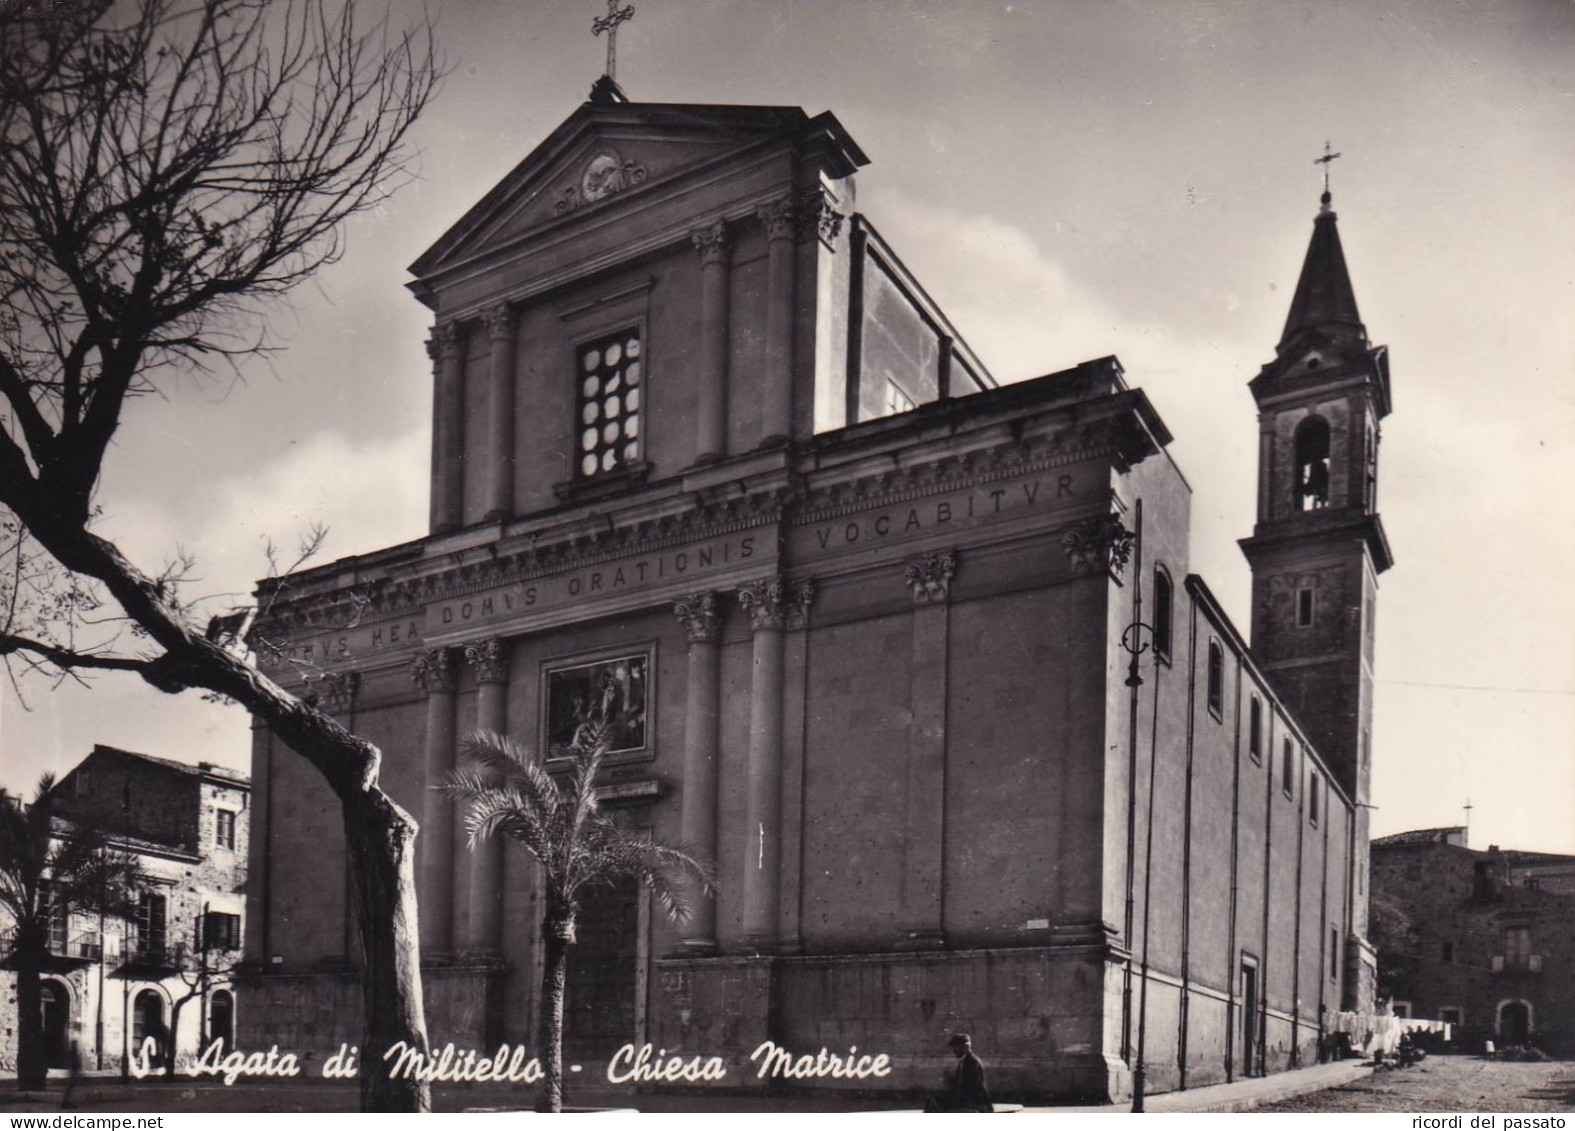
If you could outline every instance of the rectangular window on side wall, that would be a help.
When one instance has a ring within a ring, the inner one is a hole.
[[[233,850],[235,848],[236,822],[237,814],[233,811],[220,809],[215,812],[216,817],[215,826],[215,844],[220,847]]]
[[[1314,622],[1314,592],[1312,588],[1305,587],[1298,590],[1297,599],[1297,627],[1311,627]]]
[[[1288,737],[1282,743],[1282,767],[1281,778],[1284,795],[1288,798],[1294,798],[1295,764],[1295,749],[1293,740]]]
[[[1210,640],[1208,648],[1207,669],[1207,707],[1217,720],[1222,719],[1223,703],[1224,661],[1222,648],[1217,640]]]
[[[643,448],[644,371],[639,327],[632,327],[579,344],[577,351],[577,475],[583,479],[618,471],[640,461]]]
[[[1173,617],[1173,587],[1170,577],[1163,567],[1156,567],[1154,579],[1153,645],[1157,658],[1168,663],[1172,654]]]
[[[1262,760],[1263,726],[1263,713],[1261,701],[1255,693],[1250,699],[1249,720],[1249,753],[1253,761],[1261,764]]]
[[[1339,932],[1337,926],[1331,925],[1329,929],[1329,979],[1335,982],[1338,978],[1341,958],[1339,942]]]
[[[1310,823],[1315,826],[1319,823],[1320,811],[1321,778],[1315,773],[1309,776],[1308,787],[1308,806]]]
[[[219,950],[232,951],[241,949],[241,918],[238,914],[210,911],[203,918],[203,947],[207,950]]]

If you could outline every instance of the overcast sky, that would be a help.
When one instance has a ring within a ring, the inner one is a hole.
[[[1361,312],[1373,340],[1391,346],[1394,411],[1382,430],[1380,505],[1398,564],[1380,580],[1373,833],[1461,822],[1472,800],[1472,842],[1575,853],[1575,632],[1570,450],[1575,346],[1575,7],[1563,0],[1333,0],[964,3],[957,0],[637,0],[638,15],[619,30],[618,79],[634,101],[783,104],[834,112],[873,161],[859,176],[860,204],[1001,381],[1019,380],[1114,352],[1177,436],[1171,451],[1194,487],[1193,563],[1246,632],[1249,575],[1235,543],[1254,522],[1256,420],[1246,383],[1274,353],[1322,188],[1313,160],[1332,139],[1335,206]],[[369,550],[424,533],[430,420],[429,313],[404,291],[405,267],[582,101],[604,62],[605,40],[590,36],[596,0],[426,0],[451,72],[418,131],[421,178],[348,231],[348,252],[273,321],[285,351],[241,382],[185,386],[133,406],[105,474],[105,527],[148,570],[182,546],[202,562],[202,593],[244,595],[262,570],[265,535],[287,545],[314,519],[332,527],[329,558]],[[27,787],[43,769],[65,770],[98,741],[171,757],[249,765],[245,715],[106,675],[89,691],[26,688],[29,710],[0,690],[0,786]],[[417,0],[393,0],[391,21],[419,19]]]

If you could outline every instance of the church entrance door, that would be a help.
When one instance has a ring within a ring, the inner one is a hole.
[[[577,940],[568,953],[564,1054],[569,1061],[608,1060],[620,1046],[636,1040],[636,997],[638,974],[640,885],[633,878],[583,891],[576,929]]]

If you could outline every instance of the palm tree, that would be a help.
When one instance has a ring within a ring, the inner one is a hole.
[[[444,786],[465,804],[465,824],[472,850],[489,837],[501,835],[518,841],[540,865],[544,966],[539,1021],[539,1052],[545,1059],[542,1097],[537,1110],[561,1112],[563,1085],[562,1049],[568,950],[573,945],[582,891],[621,878],[638,878],[654,895],[669,920],[682,923],[693,913],[688,890],[697,887],[702,898],[710,898],[713,888],[709,868],[681,849],[657,844],[600,810],[594,785],[609,742],[605,729],[591,726],[563,774],[550,774],[524,749],[501,735],[483,730],[466,737],[461,750],[470,767],[455,773]]]
[[[6,959],[15,970],[18,1013],[17,1081],[20,1091],[43,1090],[49,1066],[42,1017],[42,973],[50,958],[51,930],[68,930],[72,912],[128,913],[132,892],[143,878],[135,857],[112,850],[104,836],[94,829],[72,824],[58,815],[53,775],[43,775],[31,805],[0,788],[0,907],[10,922]]]

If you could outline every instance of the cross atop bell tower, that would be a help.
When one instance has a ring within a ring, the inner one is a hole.
[[[1312,236],[1276,354],[1249,385],[1259,409],[1260,446],[1257,520],[1252,536],[1241,543],[1253,571],[1252,647],[1256,656],[1353,799],[1366,802],[1371,721],[1373,639],[1377,577],[1393,563],[1376,504],[1380,423],[1390,410],[1388,351],[1371,344],[1359,313],[1328,191],[1314,220]],[[1325,149],[1324,168],[1337,155]]]

